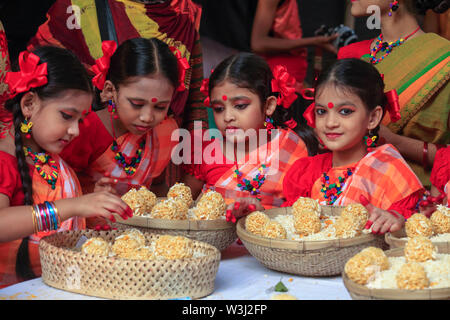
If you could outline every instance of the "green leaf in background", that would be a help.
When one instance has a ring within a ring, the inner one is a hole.
[[[280,281],[276,284],[275,289],[275,291],[278,292],[288,292],[288,290],[286,286]]]

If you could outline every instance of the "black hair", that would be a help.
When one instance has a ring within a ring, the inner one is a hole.
[[[432,10],[436,13],[440,14],[445,12],[449,9],[450,5],[450,0],[410,0],[409,3],[410,6],[414,7],[417,13],[421,14],[425,14],[427,10]]]
[[[65,49],[51,46],[36,47],[36,49],[32,52],[40,58],[39,64],[47,63],[47,84],[36,88],[31,88],[28,92],[34,92],[41,99],[56,98],[62,95],[65,90],[73,89],[93,93],[92,84],[85,69],[76,56],[71,52]],[[13,115],[13,124],[15,131],[14,139],[15,143],[15,151],[24,194],[24,205],[33,205],[32,179],[31,178],[23,149],[23,143],[20,128],[24,118],[21,108],[20,102],[25,93],[20,93],[13,98],[6,101],[5,106]],[[26,280],[31,279],[36,277],[31,269],[29,259],[28,244],[29,236],[22,239],[17,255],[16,262],[16,271],[17,275]],[[18,70],[17,62],[12,68],[15,72]]]
[[[229,81],[239,87],[245,88],[259,96],[262,107],[270,96],[278,97],[279,93],[272,91],[271,82],[273,78],[273,74],[267,62],[261,57],[255,54],[246,52],[242,52],[231,56],[222,61],[214,70],[209,79],[209,93],[218,84],[225,80]],[[288,109],[281,106],[277,106],[272,116],[274,127],[286,128],[285,122],[293,118],[297,123],[297,127],[293,129],[304,141],[311,155],[315,154],[318,144],[311,129],[306,124],[303,117],[294,116],[300,107],[298,98]]]
[[[378,106],[382,107],[384,116],[386,108],[388,102],[384,92],[385,84],[379,72],[372,64],[358,59],[351,58],[349,59],[343,59],[339,60],[318,77],[315,89],[315,97],[319,93],[321,88],[325,86],[332,85],[345,92],[349,92],[357,95],[364,104],[368,111],[372,111]],[[379,125],[372,131],[375,135],[379,129]]]
[[[118,91],[120,85],[128,82],[130,77],[139,76],[144,76],[156,74],[160,74],[169,80],[175,89],[179,86],[178,65],[177,59],[166,43],[156,38],[134,38],[125,41],[119,45],[117,49],[112,56],[106,79],[111,81]],[[100,91],[96,89],[97,104],[101,106]]]

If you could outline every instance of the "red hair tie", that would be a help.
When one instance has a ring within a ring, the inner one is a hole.
[[[293,129],[297,126],[297,122],[292,118],[291,119],[283,123],[288,127],[288,128]]]
[[[38,64],[40,60],[38,56],[33,53],[26,51],[22,51],[19,56],[19,72],[7,72],[4,82],[9,85],[10,98],[15,97],[18,93],[26,92],[33,88],[39,87],[44,85],[48,83],[47,74],[47,63]]]
[[[206,107],[210,107],[209,89],[209,78],[205,78],[202,80],[202,84],[200,88],[201,93],[205,96],[207,97],[204,99],[204,104]]]
[[[314,100],[314,96],[315,90],[314,88],[306,88],[301,91],[301,93],[302,97],[306,100]],[[311,93],[311,95],[307,95],[307,93]]]
[[[308,125],[313,128],[315,128],[315,104],[313,101],[305,111],[303,114],[303,116],[306,120]]]
[[[295,82],[296,82],[295,78],[290,75],[287,71],[286,67],[281,65],[277,65],[273,70],[273,78],[271,82],[272,91],[281,93],[277,99],[277,105],[281,105],[285,108],[289,108],[294,101],[296,100],[297,96],[295,92]]]
[[[111,40],[107,40],[102,42],[102,46],[103,56],[95,61],[95,65],[91,69],[95,74],[94,79],[93,77],[92,82],[99,90],[103,90],[110,63],[111,56],[113,55],[117,48],[117,43]]]
[[[185,82],[185,78],[186,72],[190,67],[190,66],[187,59],[186,58],[181,56],[181,52],[175,47],[170,45],[169,49],[173,52],[177,59],[178,66],[179,72],[179,83],[180,83],[177,89],[177,91],[182,91],[186,90]]]
[[[385,93],[388,102],[387,109],[390,115],[391,121],[395,122],[401,119],[399,98],[396,90],[394,89]]]

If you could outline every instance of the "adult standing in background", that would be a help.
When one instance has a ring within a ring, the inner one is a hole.
[[[257,6],[251,34],[251,49],[265,58],[272,69],[277,65],[284,65],[290,74],[296,78],[296,91],[300,92],[303,86],[307,71],[307,54],[306,47],[311,46],[319,46],[333,53],[337,53],[336,48],[330,43],[338,36],[320,36],[303,38],[303,34],[300,21],[297,0],[259,0]]]
[[[187,59],[190,67],[186,72],[185,81],[186,90],[176,92],[173,97],[170,108],[179,126],[192,130],[194,121],[200,121],[203,129],[208,128],[208,118],[206,108],[203,104],[204,97],[200,90],[203,77],[202,52],[199,33],[199,27],[201,12],[201,8],[190,0],[58,0],[50,9],[47,15],[47,21],[39,27],[37,34],[30,40],[28,48],[30,49],[38,45],[52,44],[72,50],[87,67],[91,67],[102,54],[102,40],[114,40],[119,44],[129,39],[138,37],[149,38],[157,38],[178,49],[182,57]],[[170,186],[180,179],[180,170],[171,161],[166,171],[166,184]]]
[[[378,38],[363,41],[346,46],[339,51],[338,58],[359,58],[374,64],[380,73],[384,74],[385,92],[396,88],[399,98],[401,119],[395,123],[391,121],[389,114],[385,116],[380,132],[380,136],[395,146],[406,159],[425,187],[430,185],[429,178],[436,151],[444,145],[450,143],[449,117],[450,109],[450,88],[449,84],[450,74],[450,42],[434,33],[425,33],[420,27],[414,14],[425,12],[430,9],[437,10],[444,7],[448,0],[352,0],[351,14],[356,17],[367,16],[367,8],[372,5],[377,5],[380,9],[381,15],[381,33]]]

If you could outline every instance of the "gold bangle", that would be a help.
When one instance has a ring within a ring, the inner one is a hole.
[[[33,230],[35,234],[38,233],[37,221],[36,214],[35,210],[33,206],[31,206],[32,213],[33,225]]]

